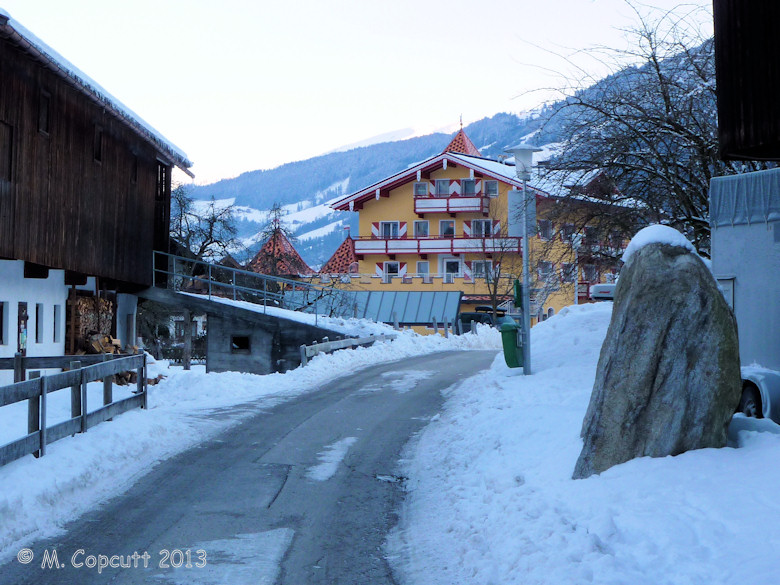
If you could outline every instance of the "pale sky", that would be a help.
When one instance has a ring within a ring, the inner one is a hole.
[[[552,96],[537,89],[563,85],[556,73],[574,71],[561,56],[595,45],[625,48],[625,34],[619,30],[635,22],[635,15],[623,0],[391,0],[255,0],[0,0],[0,7],[116,97],[189,155],[199,184],[314,156],[381,134],[407,128],[425,131],[456,127],[462,114],[464,125],[495,113],[527,111]],[[692,0],[687,4],[705,7],[704,28],[710,27],[711,0]],[[598,63],[575,53],[575,60],[588,71],[598,74]],[[678,5],[680,0],[650,0],[645,4],[668,10]]]

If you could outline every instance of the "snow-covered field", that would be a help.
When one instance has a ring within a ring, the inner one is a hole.
[[[133,410],[95,427],[86,432],[49,445],[46,457],[38,459],[28,456],[0,468],[0,562],[8,560],[22,546],[29,546],[36,539],[56,534],[64,524],[111,497],[121,493],[159,462],[201,442],[250,415],[302,394],[314,391],[325,382],[369,365],[442,350],[500,348],[498,331],[484,327],[478,334],[455,337],[422,336],[403,331],[395,341],[313,357],[307,366],[281,374],[261,376],[237,373],[206,374],[201,366],[189,372],[160,363],[150,366],[150,376],[162,373],[168,377],[149,389],[149,411]],[[21,437],[26,430],[26,405],[0,406],[0,444]],[[51,411],[50,423],[67,417],[69,412],[69,393],[65,389],[49,396]],[[334,319],[330,324],[347,333],[387,332],[386,326]],[[102,401],[102,384],[91,385],[88,403],[97,407]],[[327,466],[338,459],[335,452],[323,455],[323,468],[312,472],[324,476]],[[127,387],[115,387],[115,396],[119,398],[129,391]]]
[[[533,375],[527,378],[507,368],[499,354],[490,371],[450,389],[443,414],[430,424],[409,448],[403,465],[409,491],[398,527],[388,541],[388,554],[399,572],[416,585],[467,583],[472,585],[545,584],[553,585],[595,583],[636,585],[744,583],[753,585],[778,584],[778,551],[780,547],[780,465],[780,434],[739,431],[736,448],[696,450],[676,457],[636,459],[585,480],[570,479],[582,444],[579,434],[589,400],[601,344],[609,324],[611,302],[568,308],[532,329]]]

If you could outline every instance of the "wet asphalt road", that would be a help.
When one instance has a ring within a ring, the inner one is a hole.
[[[387,532],[394,526],[404,487],[397,475],[402,446],[442,408],[441,391],[489,366],[496,351],[438,353],[372,367],[325,384],[321,388],[249,418],[220,435],[157,466],[128,491],[66,527],[65,535],[28,544],[36,558],[26,566],[15,559],[0,567],[0,584],[99,584],[177,583],[198,584],[378,585],[395,583],[382,549]],[[48,567],[40,567],[47,554]],[[107,562],[116,566],[99,567]]]

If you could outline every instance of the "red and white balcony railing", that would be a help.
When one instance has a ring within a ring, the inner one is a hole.
[[[461,196],[440,197],[432,196],[415,196],[414,201],[415,213],[422,215],[428,213],[488,213],[489,209],[490,197],[478,195],[465,195]]]
[[[500,253],[504,252],[521,253],[521,237],[497,237],[491,238],[469,237],[437,237],[421,238],[387,239],[372,237],[360,237],[355,240],[355,251],[358,255],[381,254],[450,254],[473,253]]]

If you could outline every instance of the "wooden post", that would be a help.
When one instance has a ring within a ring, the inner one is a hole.
[[[40,391],[38,395],[28,399],[28,429],[27,433],[30,434],[40,431],[41,396]],[[40,378],[40,371],[32,371],[30,374],[30,379]],[[40,450],[34,453],[35,458],[40,456]]]
[[[108,405],[112,403],[112,396],[114,375],[109,375],[103,377],[103,406]],[[105,362],[110,360],[108,354],[104,354],[102,360]]]
[[[308,359],[306,351],[306,346],[307,345],[303,344],[300,346],[301,364],[302,366],[306,366],[308,363]]]
[[[183,370],[191,370],[192,334],[191,315],[189,310],[185,309],[183,312],[184,316],[184,343],[182,359]]]
[[[79,381],[71,387],[71,418],[76,418],[81,416],[81,404],[80,381],[80,376]],[[71,361],[69,369],[72,370],[80,370],[81,366],[81,361]]]
[[[436,334],[438,334],[438,324],[436,319],[435,316],[432,320],[432,323],[435,335]]]
[[[24,363],[24,359],[23,355],[19,352],[14,354],[14,384],[25,380],[25,376]]]
[[[41,457],[46,454],[47,432],[47,400],[48,384],[47,379],[45,376],[41,378],[41,390],[40,413],[40,448],[39,453]]]
[[[87,431],[87,414],[88,410],[87,397],[87,382],[83,378],[83,374],[81,377],[80,391],[81,399],[81,421],[80,432],[83,433]]]
[[[143,397],[142,402],[142,408],[147,410],[148,406],[148,397],[147,393],[148,389],[146,377],[146,357],[144,353],[143,361],[142,365],[138,368],[136,372],[137,376],[137,383],[136,392],[141,393]]]

